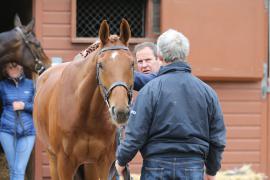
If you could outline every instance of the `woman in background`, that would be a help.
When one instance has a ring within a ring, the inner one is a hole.
[[[2,101],[2,111],[0,127],[0,141],[8,162],[10,178],[10,180],[24,180],[25,173],[26,167],[30,157],[35,141],[35,130],[33,121],[32,117],[33,99],[35,91],[34,88],[33,81],[25,77],[22,66],[15,63],[8,63],[4,66],[3,73],[5,79],[0,82],[0,97]]]

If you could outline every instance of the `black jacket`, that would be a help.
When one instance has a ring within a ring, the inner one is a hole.
[[[118,148],[117,153],[117,159],[120,165],[126,165],[135,155],[139,149],[144,159],[159,157],[176,157],[199,156],[206,159],[207,174],[211,175],[215,175],[220,168],[221,164],[221,155],[224,150],[226,141],[226,132],[221,108],[215,91],[209,86],[191,74],[191,68],[184,62],[177,61],[161,68],[157,77],[144,86],[140,91],[130,116],[126,129],[126,135],[125,139]]]

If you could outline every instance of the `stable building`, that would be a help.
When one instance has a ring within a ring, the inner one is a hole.
[[[270,121],[269,74],[269,35],[269,0],[219,0],[206,0],[202,1],[192,0],[95,0],[22,0],[18,1],[10,0],[1,3],[0,30],[1,32],[13,29],[13,21],[15,13],[19,14],[23,24],[27,24],[32,17],[36,19],[35,30],[37,36],[49,57],[69,61],[78,53],[97,40],[97,35],[100,22],[106,18],[110,26],[111,32],[118,33],[119,23],[123,17],[127,19],[131,26],[132,36],[130,43],[131,50],[138,43],[146,41],[155,42],[159,34],[170,28],[180,31],[189,38],[191,47],[189,59],[194,74],[206,82],[216,90],[221,103],[227,128],[227,143],[222,166],[223,170],[242,166],[244,164],[251,164],[254,170],[270,175]],[[45,150],[41,143],[37,140],[32,160],[33,180],[50,179],[49,164]],[[142,160],[138,154],[131,164],[131,173],[139,173]]]

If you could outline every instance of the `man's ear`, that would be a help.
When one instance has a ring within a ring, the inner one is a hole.
[[[160,59],[158,56],[157,59],[158,63],[161,67],[163,64],[163,59]]]
[[[159,54],[157,56],[159,62],[161,66],[165,64],[166,64],[166,63],[163,57]]]
[[[164,61],[163,57],[159,54],[158,53],[157,58],[161,63]]]

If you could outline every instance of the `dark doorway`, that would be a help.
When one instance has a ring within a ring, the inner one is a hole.
[[[14,17],[17,12],[21,20],[24,25],[28,23],[32,18],[32,0],[8,0],[6,1],[2,1],[0,4],[0,32],[11,30],[14,26]]]
[[[29,23],[31,21],[32,17],[32,0],[8,0],[1,3],[0,4],[0,32],[8,31],[14,28],[14,20],[15,14],[18,14],[23,25],[25,25]],[[26,77],[30,78],[32,77],[32,73],[30,71],[26,70],[25,71]]]
[[[0,4],[0,32],[8,31],[14,28],[14,18],[16,13],[18,14],[20,18],[23,25],[27,24],[31,21],[32,17],[32,0],[8,0],[6,1],[1,1]],[[1,179],[8,180],[9,178],[8,172],[8,168],[5,156],[2,149],[0,144],[0,175]],[[34,180],[34,163],[33,155],[31,155],[30,161],[29,161],[26,174],[26,179],[29,180]]]
[[[0,4],[0,33],[6,31],[8,31],[14,28],[14,20],[15,14],[18,14],[23,25],[25,25],[29,23],[32,19],[32,13],[33,5],[32,0],[8,0],[1,3]],[[26,77],[31,78],[32,76],[32,72],[28,71],[30,70],[25,70]]]

